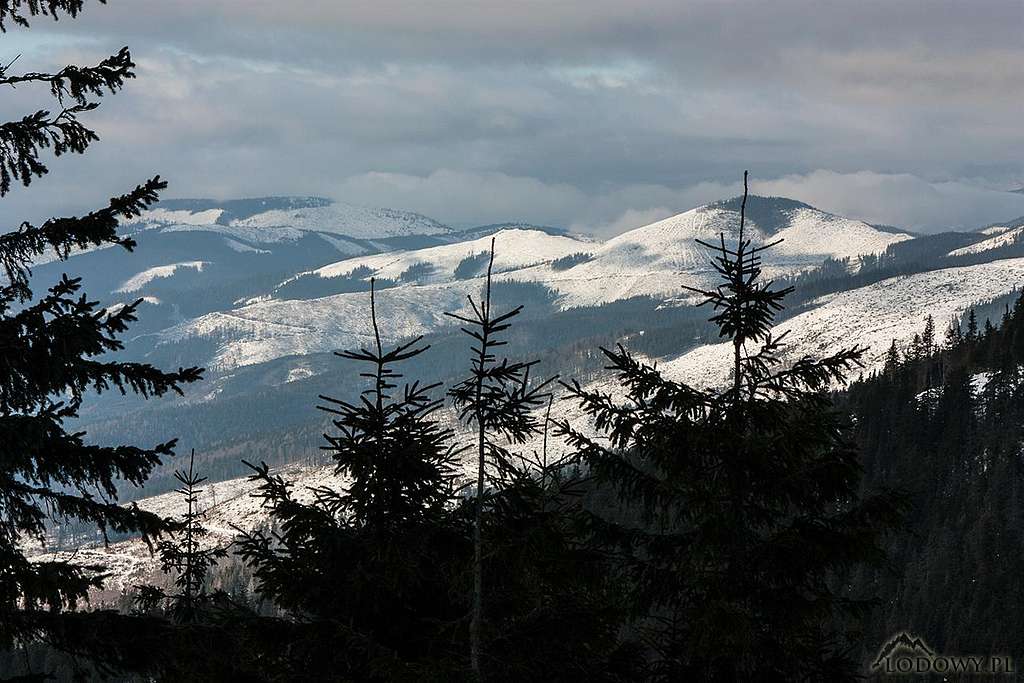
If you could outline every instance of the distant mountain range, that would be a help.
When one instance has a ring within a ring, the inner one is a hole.
[[[622,342],[675,377],[710,386],[725,381],[729,355],[681,285],[706,286],[714,280],[706,251],[695,242],[736,238],[739,198],[711,203],[601,241],[554,227],[510,222],[456,230],[428,217],[407,211],[356,207],[317,197],[269,197],[228,201],[172,199],[123,229],[139,242],[134,254],[111,248],[82,252],[65,263],[42,263],[33,272],[37,287],[46,287],[65,271],[83,277],[87,293],[112,309],[143,299],[124,356],[168,366],[200,364],[208,368],[206,379],[181,399],[146,402],[109,393],[87,402],[80,425],[101,443],[150,443],[177,435],[184,450],[196,447],[200,468],[225,495],[213,517],[225,529],[259,514],[246,500],[240,458],[299,468],[303,480],[322,482],[328,474],[316,465],[326,418],[313,408],[319,393],[350,399],[362,389],[358,375],[332,351],[365,345],[370,338],[367,293],[370,277],[377,279],[381,330],[389,342],[423,334],[434,348],[404,370],[412,377],[447,383],[465,371],[467,343],[443,312],[464,310],[467,294],[480,294],[491,240],[495,240],[495,295],[499,308],[527,304],[509,345],[511,355],[541,357],[539,372],[574,377],[589,383],[604,381],[597,346]],[[775,331],[789,331],[788,357],[818,355],[855,343],[869,346],[867,371],[878,367],[891,340],[905,345],[931,314],[941,328],[971,307],[993,311],[1024,282],[1024,218],[972,231],[921,236],[834,215],[786,197],[749,197],[746,236],[756,243],[783,240],[765,255],[765,274],[796,286]],[[160,493],[173,487],[169,467],[152,477],[146,492]],[[125,550],[125,564],[138,569],[134,550]],[[162,509],[174,501],[162,496],[147,504]]]
[[[157,347],[199,340],[217,340],[213,353],[195,360],[221,372],[282,357],[331,350],[363,340],[369,332],[364,312],[367,281],[373,276],[394,290],[384,299],[392,310],[388,326],[392,339],[435,331],[449,323],[441,311],[461,308],[466,292],[479,289],[483,255],[494,236],[497,246],[495,272],[501,282],[529,283],[549,295],[555,309],[602,305],[635,297],[676,298],[682,284],[698,285],[708,282],[707,258],[695,239],[712,240],[722,231],[731,236],[737,222],[738,205],[735,201],[712,204],[625,233],[603,243],[553,228],[512,223],[484,226],[456,233],[443,224],[417,214],[386,209],[363,209],[316,198],[271,198],[214,204],[205,200],[179,200],[145,215],[132,229],[140,243],[137,258],[115,253],[85,254],[77,259],[87,275],[102,269],[101,287],[119,304],[142,296],[154,308],[147,341]],[[819,266],[825,259],[856,259],[859,255],[878,253],[910,236],[831,215],[793,200],[750,198],[748,234],[756,240],[784,240],[769,256],[768,271],[774,275],[790,275]]]
[[[704,384],[721,381],[721,351],[704,320],[708,312],[694,309],[680,286],[711,283],[707,254],[695,240],[732,239],[738,226],[739,199],[711,203],[601,241],[554,227],[511,222],[457,230],[420,214],[390,209],[356,207],[317,197],[269,197],[237,200],[170,200],[123,229],[140,244],[133,254],[113,247],[76,254],[68,263],[43,263],[33,273],[38,287],[46,287],[65,271],[82,276],[88,293],[112,309],[141,298],[140,321],[131,328],[126,357],[167,365],[199,364],[208,368],[207,379],[183,399],[142,402],[110,394],[88,403],[81,423],[100,442],[144,441],[178,434],[186,448],[197,447],[214,479],[236,475],[241,450],[259,453],[274,462],[301,461],[315,451],[324,418],[311,408],[318,392],[341,396],[357,388],[346,367],[330,353],[368,341],[367,290],[370,277],[378,279],[382,331],[390,341],[426,334],[437,349],[420,369],[432,379],[447,381],[461,369],[465,345],[443,312],[464,309],[467,294],[479,293],[492,237],[497,247],[494,267],[498,304],[526,303],[524,322],[517,333],[522,353],[543,353],[546,371],[591,376],[601,366],[592,349],[622,341],[657,361],[664,370]],[[1024,218],[967,232],[922,236],[841,217],[784,197],[749,197],[747,236],[756,243],[783,240],[766,254],[766,276],[791,280],[797,286],[778,327],[791,330],[789,353],[823,353],[845,342],[868,344],[873,368],[892,339],[906,343],[930,313],[941,327],[971,306],[1004,298],[1024,282]]]

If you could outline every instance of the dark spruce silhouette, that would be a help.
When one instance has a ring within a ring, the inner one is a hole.
[[[64,274],[40,297],[30,284],[31,266],[40,256],[55,254],[62,262],[78,249],[115,244],[131,252],[136,242],[118,232],[120,222],[134,218],[154,203],[167,184],[156,176],[86,215],[52,218],[38,225],[27,223],[0,236],[0,266],[5,277],[0,292],[0,490],[0,650],[28,650],[43,642],[92,659],[98,669],[147,667],[155,652],[139,645],[138,620],[106,610],[77,611],[92,591],[103,586],[104,567],[79,565],[73,558],[30,559],[24,541],[44,543],[48,532],[79,521],[94,526],[96,538],[106,541],[111,533],[141,535],[148,543],[170,529],[170,522],[137,507],[118,505],[119,488],[140,487],[164,458],[173,455],[175,439],[149,446],[88,444],[84,434],[72,426],[89,394],[110,391],[151,397],[182,392],[183,386],[201,377],[198,367],[166,372],[146,363],[120,362],[109,355],[123,349],[122,337],[136,318],[137,301],[109,314],[83,293],[80,280]],[[83,154],[99,137],[79,119],[98,107],[100,97],[117,92],[135,73],[130,50],[125,48],[91,66],[70,65],[53,73],[22,71],[17,59],[0,68],[0,83],[6,91],[49,92],[55,111],[40,110],[0,126],[0,197],[8,194],[16,183],[27,187],[49,171],[44,155]],[[9,22],[26,28],[32,16],[75,17],[82,9],[82,0],[12,1],[0,2],[0,31]]]
[[[827,391],[858,366],[863,348],[847,348],[821,359],[803,358],[787,368],[780,365],[779,352],[785,338],[772,336],[773,321],[789,291],[762,279],[760,253],[774,245],[752,245],[745,232],[746,202],[740,200],[738,241],[727,244],[725,235],[708,247],[721,282],[715,289],[695,290],[712,311],[711,320],[733,347],[733,380],[727,388],[705,390],[667,379],[656,368],[635,358],[623,347],[602,350],[626,400],[572,382],[563,384],[592,420],[602,440],[564,420],[558,425],[597,488],[614,496],[615,504],[594,510],[590,542],[619,557],[632,630],[644,634],[649,680],[856,680],[860,664],[841,644],[849,625],[873,606],[870,594],[850,595],[836,589],[833,581],[849,569],[882,564],[884,535],[899,523],[903,501],[886,490],[861,494],[859,461],[844,419],[833,407]]]
[[[484,552],[483,523],[484,509],[487,502],[485,483],[496,474],[500,476],[514,471],[513,456],[501,443],[523,444],[530,436],[540,433],[541,427],[533,412],[544,404],[548,397],[544,390],[555,378],[530,385],[530,370],[539,361],[515,362],[497,356],[497,349],[509,343],[499,337],[511,327],[511,321],[524,309],[521,305],[497,315],[492,308],[492,274],[496,240],[492,237],[482,297],[478,302],[471,295],[467,296],[472,315],[466,316],[449,312],[445,314],[466,326],[461,329],[472,339],[469,376],[456,384],[448,392],[461,420],[475,431],[476,461],[473,533],[474,552],[472,602],[470,626],[470,667],[475,680],[482,680],[484,672],[481,665],[484,597],[483,576]]]

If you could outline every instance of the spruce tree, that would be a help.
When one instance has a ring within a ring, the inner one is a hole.
[[[929,356],[934,353],[936,345],[935,324],[933,316],[929,314],[926,317],[925,324],[921,338],[922,351],[924,356]]]
[[[622,632],[626,610],[623,588],[604,553],[586,542],[590,483],[572,453],[559,448],[549,436],[550,412],[554,397],[549,395],[540,450],[529,453],[517,452],[502,476],[491,483],[484,513],[486,626],[483,671],[488,681],[612,681],[635,680],[643,672],[635,640]]]
[[[973,341],[977,339],[978,335],[978,324],[975,309],[971,308],[969,312],[967,331],[967,338]]]
[[[41,638],[85,652],[94,645],[112,660],[125,655],[125,642],[105,641],[96,626],[98,619],[68,614],[102,584],[102,568],[59,559],[30,560],[22,541],[45,541],[48,524],[60,525],[78,520],[95,524],[103,533],[140,534],[149,541],[167,528],[166,521],[133,505],[123,506],[117,503],[118,485],[140,486],[163,458],[173,454],[174,440],[148,447],[127,445],[110,447],[89,444],[83,433],[69,429],[88,393],[115,390],[149,397],[181,392],[183,385],[201,378],[196,367],[166,373],[148,364],[119,362],[112,355],[123,347],[120,338],[135,319],[137,303],[108,314],[81,292],[81,280],[65,275],[38,298],[30,285],[30,265],[43,254],[67,259],[75,249],[110,244],[131,250],[136,242],[118,233],[119,221],[137,216],[155,201],[166,184],[156,176],[122,196],[111,199],[107,206],[82,216],[52,218],[38,225],[27,222],[0,236],[0,261],[7,279],[0,287],[0,584],[0,648],[19,646]],[[54,73],[16,72],[17,60],[0,68],[0,85],[29,89],[39,85],[53,96],[56,113],[43,109],[0,125],[0,197],[9,194],[15,181],[27,186],[49,172],[43,154],[83,153],[98,137],[78,117],[96,108],[100,97],[118,91],[134,74],[132,57],[126,48],[92,66],[70,65]],[[25,27],[34,15],[77,16],[82,0],[6,0],[0,3],[0,30],[13,25]]]
[[[395,365],[414,358],[430,349],[429,345],[420,345],[421,336],[384,351],[377,320],[374,283],[371,278],[370,293],[371,322],[374,335],[374,348],[336,353],[341,358],[370,365],[373,371],[360,374],[374,383],[355,403],[321,395],[320,399],[330,404],[319,409],[338,417],[333,422],[339,433],[325,436],[328,444],[322,448],[331,453],[336,463],[336,473],[351,477],[352,482],[347,491],[336,496],[324,491],[320,501],[331,501],[331,508],[367,528],[385,530],[417,522],[443,511],[452,498],[452,486],[458,474],[458,451],[452,439],[453,431],[440,427],[434,415],[443,403],[431,396],[441,383],[424,385],[417,381],[407,384],[395,395],[401,375],[394,369]]]
[[[445,314],[465,325],[461,330],[472,339],[469,376],[457,383],[449,392],[461,420],[475,431],[476,460],[473,535],[474,549],[472,603],[470,619],[470,669],[477,680],[484,678],[482,669],[484,590],[483,582],[484,566],[483,518],[487,499],[486,484],[489,478],[506,476],[516,471],[515,459],[504,444],[522,444],[531,436],[540,433],[540,426],[534,413],[546,400],[545,389],[555,378],[530,385],[529,373],[537,361],[511,361],[505,357],[499,358],[495,350],[508,343],[499,336],[510,328],[512,320],[522,312],[522,305],[497,314],[492,310],[492,278],[495,244],[493,237],[480,303],[467,296],[472,315],[466,316],[450,312]]]
[[[945,333],[945,348],[954,348],[960,344],[964,338],[959,318],[955,316],[951,318]]]
[[[209,570],[221,559],[227,557],[227,548],[220,546],[208,546],[205,541],[209,534],[202,520],[203,513],[199,510],[199,498],[203,490],[198,485],[207,480],[195,471],[195,449],[190,454],[188,470],[180,469],[173,474],[180,485],[176,490],[185,505],[185,511],[179,523],[174,528],[175,537],[161,540],[156,547],[163,573],[173,575],[176,593],[168,594],[161,589],[150,586],[142,586],[136,602],[144,612],[151,613],[161,607],[181,624],[197,621],[199,611],[212,597],[206,592],[206,581]]]
[[[900,355],[896,340],[897,339],[893,339],[886,353],[886,358],[883,371],[886,376],[890,377],[894,377],[900,366]]]
[[[899,519],[900,501],[887,492],[859,497],[861,471],[856,452],[846,435],[844,420],[830,404],[828,389],[856,366],[864,350],[850,347],[820,360],[804,357],[783,368],[779,355],[785,336],[773,337],[770,326],[786,292],[761,279],[761,253],[773,245],[753,246],[744,233],[745,190],[737,241],[728,246],[724,233],[711,249],[721,283],[716,289],[696,290],[715,311],[711,319],[732,345],[732,382],[724,389],[702,389],[669,379],[622,348],[603,351],[626,399],[571,383],[565,385],[591,418],[600,437],[564,422],[559,426],[598,485],[617,494],[618,506],[594,512],[592,541],[619,559],[633,607],[633,629],[647,636],[652,680],[840,680],[856,678],[860,666],[849,657],[844,619],[870,608],[871,598],[845,595],[839,583],[852,567],[883,560],[880,536]]]
[[[285,612],[285,617],[262,631],[274,634],[259,656],[280,671],[309,680],[415,680],[432,675],[445,679],[463,672],[462,659],[451,650],[466,603],[452,597],[453,567],[469,556],[465,527],[450,518],[460,450],[437,414],[442,402],[432,396],[439,384],[403,383],[396,366],[429,350],[419,337],[386,350],[379,331],[372,281],[369,312],[375,338],[372,347],[336,353],[340,358],[370,366],[362,375],[371,385],[354,401],[322,396],[322,409],[334,416],[335,434],[324,434],[337,473],[348,481],[343,491],[321,486],[310,491],[313,500],[303,501],[280,475],[271,474],[266,464],[251,465],[258,495],[269,512],[273,528],[242,533],[237,543],[239,555],[253,567],[258,591]]]

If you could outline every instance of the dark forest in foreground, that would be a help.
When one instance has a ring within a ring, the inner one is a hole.
[[[116,501],[119,485],[141,485],[174,450],[173,439],[151,446],[95,446],[68,426],[91,393],[117,390],[149,398],[182,391],[202,375],[194,366],[167,372],[148,364],[111,360],[135,318],[136,304],[108,314],[82,293],[80,281],[65,276],[42,295],[29,286],[29,268],[40,256],[102,245],[136,246],[117,226],[156,202],[166,184],[156,176],[91,214],[27,224],[0,236],[0,261],[7,275],[0,296],[0,638],[4,674],[28,680],[108,677],[121,680],[509,680],[615,681],[852,680],[864,674],[878,647],[896,631],[910,630],[941,650],[1012,653],[1020,647],[1020,507],[1024,298],[1007,308],[999,325],[952,322],[941,340],[932,320],[908,349],[892,348],[885,370],[835,393],[858,369],[865,350],[855,345],[784,366],[772,324],[795,292],[761,277],[762,254],[775,246],[745,239],[745,191],[737,240],[704,244],[720,285],[694,292],[719,336],[733,347],[729,384],[707,391],[667,378],[622,346],[602,350],[605,372],[622,393],[606,394],[570,377],[547,377],[508,340],[523,310],[491,290],[492,245],[484,291],[471,298],[471,314],[453,314],[465,331],[462,380],[445,388],[403,375],[404,364],[432,352],[418,338],[388,349],[381,342],[373,285],[367,299],[376,342],[339,354],[363,384],[359,396],[319,396],[319,405],[334,421],[324,445],[338,472],[352,479],[346,490],[323,489],[301,502],[290,484],[261,463],[246,462],[271,521],[265,529],[240,533],[231,548],[209,547],[197,498],[204,477],[191,467],[176,474],[187,515],[169,520]],[[42,152],[83,153],[97,138],[78,119],[134,75],[127,48],[95,65],[52,73],[0,71],[0,85],[49,88],[55,106],[0,126],[0,195],[47,174]],[[105,533],[144,536],[172,580],[167,588],[140,585],[122,609],[90,609],[86,598],[103,583],[103,568],[27,557],[23,539],[42,540],[50,523],[92,522]],[[39,14],[75,18],[82,0],[0,1],[0,22],[24,24]],[[585,423],[547,419],[555,383],[567,392]],[[521,447],[538,435],[567,442],[570,452],[556,459]],[[444,404],[457,409],[465,431],[449,430],[436,417]],[[460,488],[459,455],[474,455],[474,482]],[[228,571],[252,577],[252,583],[213,581]]]

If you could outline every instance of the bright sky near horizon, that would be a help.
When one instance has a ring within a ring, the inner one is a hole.
[[[105,6],[91,0],[78,20],[37,18],[29,31],[12,26],[1,38],[0,58],[28,71],[99,59],[127,43],[139,64],[137,79],[88,118],[103,138],[82,158],[54,161],[52,176],[27,190],[18,188],[0,204],[7,222],[87,210],[157,172],[172,182],[167,196],[239,197],[272,194],[321,194],[352,203],[410,209],[456,225],[521,220],[612,234],[737,192],[743,168],[751,169],[755,192],[790,196],[839,214],[924,231],[976,226],[1024,215],[1024,195],[1005,192],[1024,182],[1024,4],[1018,0],[863,0],[856,2],[621,0],[403,1],[113,0]],[[3,120],[28,113],[46,101],[26,88],[4,93]]]

